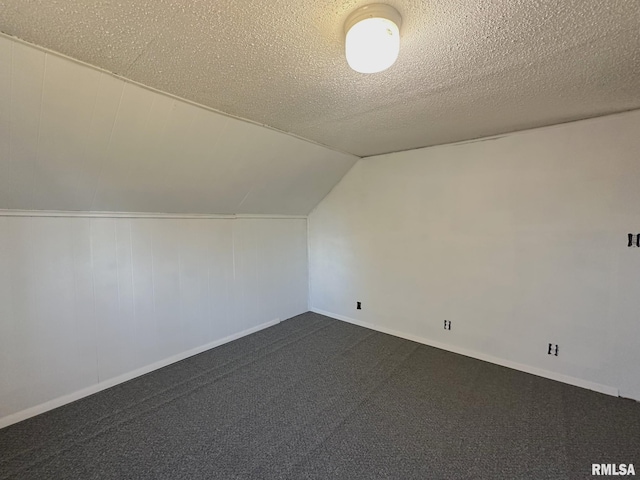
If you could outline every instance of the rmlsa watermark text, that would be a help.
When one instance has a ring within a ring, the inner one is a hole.
[[[603,475],[610,476],[635,476],[635,469],[633,464],[592,464],[592,468],[591,471],[592,475],[597,476]]]

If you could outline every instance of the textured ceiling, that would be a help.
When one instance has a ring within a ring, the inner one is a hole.
[[[233,115],[267,125],[349,153],[365,156],[469,139],[640,107],[640,2],[629,0],[386,0],[403,15],[401,51],[398,63],[383,73],[367,76],[350,71],[343,56],[343,21],[352,10],[371,1],[363,0],[294,0],[244,1],[128,0],[110,1],[0,0],[0,31],[100,67],[127,78]]]

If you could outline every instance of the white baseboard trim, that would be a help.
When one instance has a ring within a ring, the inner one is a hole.
[[[88,396],[146,374],[179,361],[256,332],[280,323],[281,319],[275,319],[270,321],[223,338],[178,354],[113,378],[102,381],[98,383],[74,392],[26,409],[4,417],[0,418],[0,429],[38,415]]]
[[[431,340],[426,338],[404,333],[355,319],[342,315],[329,312],[315,308],[310,308],[311,311],[322,315],[384,333],[455,353],[535,375],[579,387],[591,390],[613,396],[619,396],[619,391],[617,388],[554,372],[503,359],[471,350]]]

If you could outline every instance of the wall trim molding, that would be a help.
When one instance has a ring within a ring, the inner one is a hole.
[[[566,375],[559,373],[538,368],[485,354],[464,348],[431,340],[426,338],[404,333],[391,329],[355,319],[342,315],[329,312],[315,308],[310,308],[312,312],[366,328],[434,347],[440,349],[448,351],[520,371],[542,377],[616,397],[619,397],[619,389],[617,388]]]
[[[273,214],[235,214],[232,218],[243,219],[302,219],[306,219],[309,217],[306,215],[295,215]]]
[[[12,414],[4,417],[0,418],[0,429],[38,415],[88,396],[143,375],[211,349],[221,345],[275,325],[281,322],[280,318],[270,321],[228,336],[223,338],[189,350],[107,380],[98,383],[74,392]]]
[[[0,209],[0,217],[64,217],[73,218],[77,217],[82,218],[144,218],[167,219],[307,219],[307,215],[256,214],[196,214],[174,213],[129,212],[84,211],[67,211],[45,210],[18,210]]]

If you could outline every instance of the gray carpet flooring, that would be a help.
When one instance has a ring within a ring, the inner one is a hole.
[[[591,463],[632,463],[640,471],[640,403],[607,396],[411,342],[308,312],[280,324],[44,414],[0,430],[0,479],[475,479],[558,479],[591,478]]]

